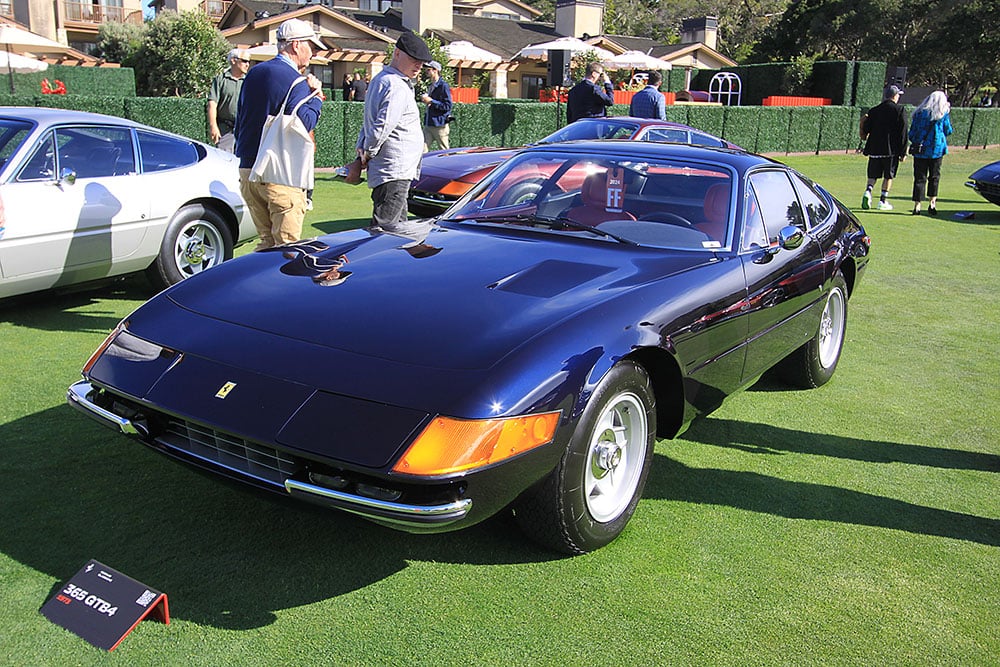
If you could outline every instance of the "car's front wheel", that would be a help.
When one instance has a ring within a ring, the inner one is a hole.
[[[234,245],[231,232],[220,215],[215,211],[200,205],[188,205],[179,210],[166,229],[157,258],[149,268],[147,274],[156,288],[163,289],[180,281],[232,258]]]
[[[781,369],[786,380],[792,385],[805,388],[814,388],[823,385],[832,378],[840,358],[844,342],[846,330],[848,297],[846,283],[842,274],[838,272],[826,300],[817,330],[813,338],[783,361]]]
[[[592,551],[609,543],[621,533],[634,512],[645,485],[651,463],[655,441],[656,421],[653,390],[648,375],[642,367],[630,361],[623,361],[612,368],[595,389],[578,423],[571,440],[559,464],[548,477],[520,497],[514,506],[515,516],[522,529],[539,542],[558,551],[576,554]]]

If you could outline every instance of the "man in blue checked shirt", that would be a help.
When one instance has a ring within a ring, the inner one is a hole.
[[[659,86],[662,80],[662,76],[659,71],[650,71],[647,81],[647,85],[633,96],[630,105],[629,116],[666,120],[664,95],[659,90]]]

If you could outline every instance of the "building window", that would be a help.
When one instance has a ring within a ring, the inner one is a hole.
[[[521,88],[520,97],[523,99],[538,99],[540,90],[546,86],[546,78],[541,76],[526,76],[521,77]]]
[[[403,0],[359,0],[359,10],[366,11],[370,11],[382,13],[393,8],[402,10]]]

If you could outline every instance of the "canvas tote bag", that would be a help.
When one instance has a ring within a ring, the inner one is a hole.
[[[297,114],[301,105],[316,95],[318,91],[314,91],[297,104],[290,114],[284,114],[292,89],[301,82],[305,81],[305,77],[298,77],[292,84],[277,115],[268,115],[264,124],[257,156],[249,177],[250,181],[285,185],[309,190],[313,188],[314,178],[314,161],[315,145],[309,132]]]

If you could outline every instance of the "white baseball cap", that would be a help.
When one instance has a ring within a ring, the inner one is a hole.
[[[315,33],[311,24],[299,19],[292,18],[281,23],[277,31],[277,39],[279,42],[300,41],[309,41],[319,49],[327,49],[326,45],[322,42],[319,36]]]

